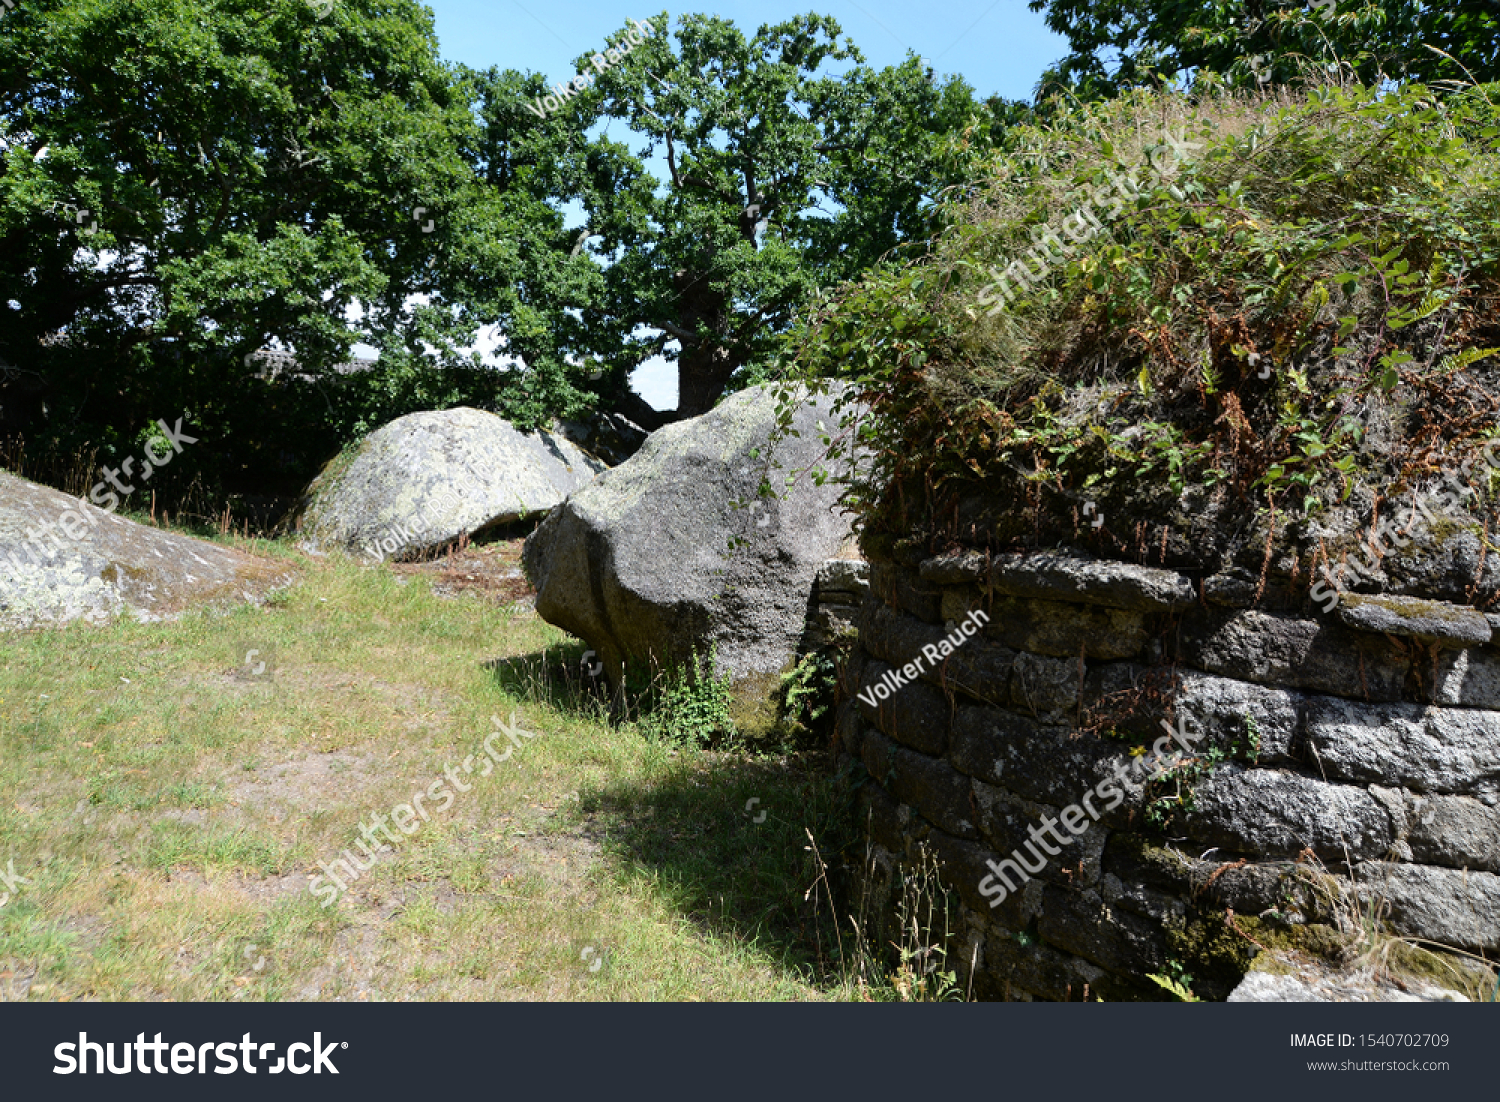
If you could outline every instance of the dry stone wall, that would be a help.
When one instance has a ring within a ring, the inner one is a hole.
[[[1500,953],[1500,651],[1491,641],[1497,618],[1442,601],[1350,596],[1331,612],[1260,591],[1254,579],[1228,574],[1195,580],[1180,572],[1043,552],[992,557],[970,552],[946,557],[872,562],[855,645],[843,671],[835,750],[869,773],[858,794],[879,875],[888,878],[926,846],[960,904],[960,927],[949,956],[977,997],[1006,999],[1157,998],[1163,991],[1146,976],[1188,970],[1201,997],[1225,998],[1263,946],[1315,946],[1374,912],[1395,932],[1490,956]],[[1149,784],[1135,762],[1166,730],[1194,749]],[[977,608],[990,617],[981,632],[936,664],[915,661]],[[872,690],[893,670],[915,675],[882,702]],[[1017,852],[1032,872],[1021,878],[1004,861]],[[1102,799],[1112,778],[1122,798]]]

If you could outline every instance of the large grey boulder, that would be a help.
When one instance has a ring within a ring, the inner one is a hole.
[[[315,552],[337,549],[377,559],[410,559],[487,528],[544,513],[607,468],[563,436],[540,431],[525,435],[494,413],[462,407],[442,411],[411,414],[385,425],[363,441],[353,455],[337,459],[309,486],[297,524],[304,547]]]
[[[289,582],[293,575],[282,565],[224,547],[135,523],[67,495],[0,471],[0,630],[79,620],[102,620],[122,613],[143,620],[162,619],[199,604],[256,600],[271,588]]]
[[[831,479],[818,486],[809,470],[823,455],[819,423],[834,428],[833,398],[805,401],[794,414],[790,433],[770,446],[777,402],[770,388],[755,387],[736,394],[708,413],[658,429],[635,456],[576,493],[548,516],[526,542],[523,564],[537,591],[536,609],[544,619],[583,639],[596,652],[616,684],[626,661],[652,656],[667,665],[715,650],[719,672],[731,675],[737,696],[764,700],[775,677],[793,657],[806,623],[817,569],[850,541],[850,518],[836,505],[840,490]],[[763,477],[778,491],[778,497],[757,498]],[[793,472],[802,472],[788,493],[783,480]]]

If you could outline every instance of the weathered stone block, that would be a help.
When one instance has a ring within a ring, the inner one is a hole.
[[[1120,981],[1089,962],[1040,944],[1021,945],[1016,940],[991,933],[985,939],[976,982],[976,996],[999,1000],[1016,1000],[1024,994],[1051,1001],[1081,1001],[1099,996],[1110,997]]]
[[[1142,976],[1163,970],[1166,954],[1162,928],[1159,923],[1111,906],[1095,891],[1080,891],[1049,885],[1044,893],[1038,931],[1047,943],[1114,971]]]
[[[860,748],[863,725],[860,709],[855,701],[849,700],[840,705],[837,714],[835,729],[836,738],[847,753],[856,758],[860,758]]]
[[[1023,598],[1037,598],[1049,601],[1069,601],[1142,612],[1171,611],[1187,607],[1196,601],[1196,592],[1190,580],[1175,571],[1145,567],[1111,560],[1095,560],[1051,551],[1002,554],[989,559],[976,552],[926,560],[920,568],[922,580],[945,585],[968,582],[985,583],[998,594]]]
[[[945,634],[939,627],[888,605],[876,599],[862,606],[860,624],[860,645],[869,655],[880,659],[895,667],[900,667],[921,655],[921,647],[927,643],[934,643]]]
[[[981,833],[994,850],[993,858],[1004,870],[994,882],[1008,891],[1019,890],[1020,885],[1034,878],[1077,887],[1087,887],[1097,882],[1100,874],[1100,859],[1109,831],[1075,808],[1070,822],[1061,820],[1057,809],[1018,798],[1005,790],[975,781],[974,792],[979,811]]]
[[[839,641],[853,638],[857,633],[858,607],[852,604],[834,604],[820,601],[813,610],[810,620],[808,636],[808,645],[813,648],[822,647]]]
[[[1187,663],[1212,673],[1245,681],[1316,691],[1356,699],[1391,701],[1402,699],[1407,667],[1389,644],[1331,623],[1288,618],[1251,610],[1202,612],[1196,610],[1185,616],[1181,634],[1181,656]]]
[[[1443,987],[1406,980],[1399,984],[1363,972],[1345,973],[1303,956],[1286,953],[1261,954],[1226,1001],[1234,1003],[1399,1003],[1468,1001],[1462,995]],[[1269,972],[1259,970],[1267,964],[1287,971]]]
[[[1294,762],[1293,747],[1299,731],[1302,693],[1188,671],[1183,674],[1175,700],[1178,716],[1186,721],[1188,729],[1205,733],[1207,737],[1203,750],[1215,745],[1242,758],[1252,757],[1242,749],[1257,739],[1259,744],[1259,764],[1290,764]]]
[[[1130,760],[1121,743],[1090,735],[1073,737],[1067,725],[1045,725],[1007,710],[968,706],[958,709],[953,720],[949,758],[956,768],[978,779],[1005,788],[1023,798],[1061,807],[1080,801],[1113,772],[1116,765]],[[1109,799],[1092,798],[1090,802],[1101,813],[1100,822],[1123,825],[1141,805],[1143,790],[1139,785],[1121,787],[1125,800],[1111,812],[1102,811]]]
[[[939,556],[924,560],[919,566],[919,575],[922,581],[932,585],[945,587],[979,582],[986,577],[992,556],[978,550],[966,550],[955,555]]]
[[[1407,840],[1415,860],[1420,863],[1500,873],[1500,812],[1470,798],[1446,796],[1408,797],[1407,813],[1408,831]]]
[[[1305,914],[1301,893],[1293,891],[1288,882],[1289,873],[1286,867],[1278,868],[1261,864],[1246,864],[1238,868],[1226,867],[1227,862],[1204,861],[1196,868],[1195,879],[1202,887],[1200,901],[1217,908],[1230,908],[1239,914],[1254,915],[1271,908],[1291,913],[1303,913],[1308,920],[1316,916]]]
[[[1389,815],[1369,793],[1358,787],[1331,784],[1294,774],[1229,766],[1199,784],[1193,794],[1193,809],[1187,816],[1186,830],[1193,836],[1235,853],[1266,855],[1293,855],[1308,847],[1324,859],[1343,860],[1346,849],[1354,859],[1384,856],[1395,838]]]
[[[1080,677],[1080,664],[1077,659],[1051,658],[1022,652],[1014,659],[1010,684],[1010,703],[1017,708],[1035,716],[1058,722],[1077,714],[1083,684]]]
[[[1471,872],[1420,865],[1372,862],[1356,867],[1362,899],[1388,905],[1390,925],[1398,934],[1422,939],[1465,950],[1492,953],[1500,951],[1500,876],[1484,872]]]
[[[1394,551],[1381,562],[1390,592],[1417,593],[1423,596],[1462,604],[1467,602],[1475,591],[1482,595],[1493,594],[1500,585],[1500,565],[1481,524],[1473,520],[1459,528],[1452,525],[1414,525],[1408,534],[1412,539],[1410,546]]]
[[[881,661],[873,660],[865,664],[861,695],[855,696],[855,703],[867,721],[895,740],[928,755],[941,756],[947,746],[949,721],[952,707],[944,694],[937,688],[920,680],[911,681],[894,690],[888,698],[872,705],[867,701],[874,697],[874,689],[892,668]]]
[[[1432,698],[1435,703],[1446,705],[1488,709],[1500,709],[1500,657],[1493,650],[1472,648],[1456,651],[1443,651],[1439,656],[1437,673]]]
[[[1103,884],[1112,877],[1138,891],[1151,890],[1161,897],[1178,898],[1217,909],[1232,908],[1237,914],[1254,915],[1273,908],[1308,922],[1332,922],[1334,908],[1345,895],[1340,886],[1349,882],[1290,860],[1282,862],[1234,862],[1217,855],[1202,859],[1139,834],[1114,830],[1109,838],[1103,858]]]
[[[861,624],[861,644],[868,653],[899,669],[921,657],[923,661],[921,677],[930,683],[963,692],[975,699],[1003,704],[1008,698],[1006,694],[1015,652],[987,640],[982,635],[971,638],[945,659],[935,664],[927,662],[922,650],[924,646],[936,647],[948,634],[943,628],[926,623],[873,601],[867,608]]]
[[[976,610],[983,611],[993,622],[994,612],[993,606],[975,586],[946,586],[941,591],[940,604],[944,625],[949,628],[967,618]],[[995,636],[996,641],[1004,641]]]
[[[1399,861],[1412,861],[1412,853],[1406,839],[1408,832],[1408,819],[1406,802],[1401,789],[1389,788],[1371,783],[1366,789],[1387,814],[1391,823],[1394,841],[1389,851],[1384,855],[1385,859]]]
[[[1187,914],[1187,904],[1182,898],[1137,884],[1124,882],[1112,874],[1104,874],[1101,879],[1099,890],[1104,902],[1160,923],[1173,919],[1180,919]]]
[[[1023,945],[1015,939],[998,933],[989,933],[986,937],[980,965],[980,982],[975,983],[975,994],[986,999],[1022,1000],[1029,996],[1058,1003],[1078,1003],[1103,998],[1111,1001],[1142,999],[1140,988],[1086,961],[1044,945]]]
[[[837,663],[839,691],[845,698],[854,696],[860,687],[864,665],[870,658],[862,646],[853,646]]]
[[[893,742],[876,730],[867,730],[862,743],[863,760],[872,777],[885,786],[897,800],[912,806],[931,822],[956,837],[971,839],[979,837],[971,802],[970,780],[941,760],[911,751]]]
[[[1080,725],[1131,741],[1152,740],[1161,732],[1160,725],[1168,710],[1167,705],[1178,677],[1169,667],[1149,667],[1131,662],[1090,663],[1084,677],[1080,700],[1083,709],[1078,713]]]
[[[898,854],[905,852],[910,821],[910,814],[903,817],[900,806],[880,785],[866,784],[857,789],[856,804],[859,830],[867,833],[870,840],[876,845]]]
[[[872,562],[870,573],[870,588],[881,602],[931,624],[941,623],[941,592],[937,587],[918,584],[909,570],[889,563]]]
[[[1336,608],[1337,617],[1346,625],[1360,631],[1409,637],[1458,648],[1488,644],[1491,638],[1491,629],[1483,614],[1472,607],[1409,597],[1345,593]]]
[[[1134,662],[1089,662],[1086,668],[1082,698],[1085,707],[1108,704],[1109,700],[1138,687],[1150,676],[1152,671],[1147,667]]]
[[[1491,796],[1500,791],[1500,714],[1466,709],[1452,709],[1413,704],[1364,704],[1327,697],[1308,697],[1306,709],[1307,740],[1330,778],[1405,787],[1421,793]]]
[[[863,599],[870,586],[870,565],[862,560],[838,559],[825,560],[818,569],[816,576],[817,593],[821,595],[846,594],[857,601]]]
[[[1245,571],[1235,568],[1204,579],[1202,589],[1205,600],[1210,604],[1236,608],[1248,608],[1256,603],[1256,594],[1259,587],[1257,579]]]
[[[1069,729],[1065,724],[1047,728],[1034,720],[1003,709],[966,705],[957,708],[952,722],[949,760],[959,771],[990,783],[1009,786],[1010,780],[1006,775],[1014,760],[1015,744],[1037,738],[1064,739]]]
[[[1188,894],[1192,889],[1197,866],[1208,862],[1197,862],[1172,846],[1164,845],[1143,835],[1126,831],[1115,831],[1110,835],[1103,857],[1103,869],[1126,882],[1147,885],[1175,894]]]
[[[1104,660],[1130,658],[1140,654],[1150,640],[1142,612],[1041,600],[1026,600],[1008,597],[986,597],[973,587],[954,587],[943,590],[942,612],[946,622],[960,623],[975,609],[983,610],[991,619],[984,629],[985,637],[1008,647],[1039,654],[1077,658],[1082,656]]]
[[[975,913],[1017,929],[1025,927],[1034,916],[1040,904],[1042,885],[1038,882],[1011,894],[992,907],[995,898],[980,894],[979,885],[991,873],[984,862],[993,856],[986,845],[954,838],[941,831],[933,830],[924,841],[940,866],[942,882],[957,894],[965,906]]]

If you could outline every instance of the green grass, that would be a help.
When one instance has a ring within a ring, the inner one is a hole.
[[[849,989],[816,946],[830,942],[832,916],[804,898],[814,875],[805,831],[836,838],[841,810],[822,763],[787,753],[756,756],[647,736],[635,721],[614,725],[578,668],[583,646],[522,609],[472,596],[436,597],[427,582],[338,558],[311,561],[275,543],[236,544],[296,563],[301,581],[265,606],[146,625],[124,622],[7,635],[0,667],[0,863],[26,878],[0,912],[0,999],[813,999],[849,997]],[[512,714],[535,736],[432,817],[325,909],[308,890],[308,876],[355,844],[361,820],[408,800],[480,748],[493,723]],[[247,651],[271,657],[261,677],[246,668]]]

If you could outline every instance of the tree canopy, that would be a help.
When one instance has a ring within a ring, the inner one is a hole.
[[[403,412],[470,401],[532,427],[627,395],[631,370],[660,350],[679,357],[683,415],[707,409],[733,381],[766,362],[809,296],[925,236],[934,202],[1024,109],[923,71],[916,60],[874,71],[831,19],[810,14],[747,36],[723,18],[684,16],[672,42],[665,14],[629,49],[623,29],[604,48],[620,48],[602,73],[587,54],[575,64],[599,78],[550,114],[532,108],[549,90],[542,74],[449,67],[440,60],[429,11],[413,0],[208,0],[27,0],[0,21],[0,362],[45,380],[45,435],[63,453],[90,444],[111,449],[167,411],[187,409],[225,443],[328,435],[328,448]],[[254,387],[247,357],[268,346],[294,353],[303,381],[274,391]],[[380,350],[378,370],[323,388],[357,342]],[[489,326],[520,371],[478,370],[475,334]]]
[[[442,297],[441,279],[427,260],[447,249],[454,223],[440,215],[463,205],[468,173],[455,139],[468,123],[466,105],[437,55],[428,11],[409,0],[356,0],[319,11],[301,0],[222,0],[208,5],[172,0],[34,0],[13,10],[0,25],[0,143],[0,281],[9,304],[0,309],[0,349],[17,361],[68,375],[72,361],[111,365],[113,378],[73,378],[64,400],[132,403],[158,389],[131,375],[177,363],[180,385],[213,362],[235,361],[271,341],[284,342],[309,366],[343,360],[358,337],[383,346],[434,334],[437,310],[411,310],[406,302],[415,291]],[[359,323],[345,318],[356,301],[366,310]]]
[[[1178,0],[1030,0],[1032,11],[1045,11],[1047,27],[1069,39],[1069,54],[1045,73],[1041,86],[1070,85],[1088,95],[1112,95],[1122,88],[1204,71],[1227,75],[1247,86],[1294,80],[1310,67],[1343,62],[1362,83],[1375,84],[1383,79],[1488,82],[1500,80],[1500,10],[1493,0],[1455,0],[1441,4],[1407,0]]]
[[[912,57],[904,65],[873,71],[833,19],[809,14],[746,36],[724,19],[694,14],[681,18],[673,47],[665,14],[650,22],[654,32],[630,47],[627,27],[609,40],[624,56],[600,71],[585,54],[575,64],[597,78],[544,119],[500,95],[518,91],[518,80],[487,76],[486,117],[523,125],[488,127],[485,164],[508,163],[504,148],[537,147],[530,171],[555,173],[562,193],[582,204],[588,222],[582,234],[554,239],[554,250],[589,257],[595,272],[577,275],[579,317],[570,327],[571,348],[619,383],[633,366],[664,350],[678,358],[681,416],[705,411],[739,371],[767,359],[813,289],[847,278],[929,232],[928,211],[943,187],[961,181],[974,155],[992,146],[1005,119],[1021,111],[1019,105],[979,101],[960,78],[937,82]],[[597,118],[620,121],[644,142],[633,151],[607,131],[592,142],[579,136]],[[824,72],[824,63],[850,63],[842,74]],[[649,168],[654,159],[666,172],[660,180]]]

